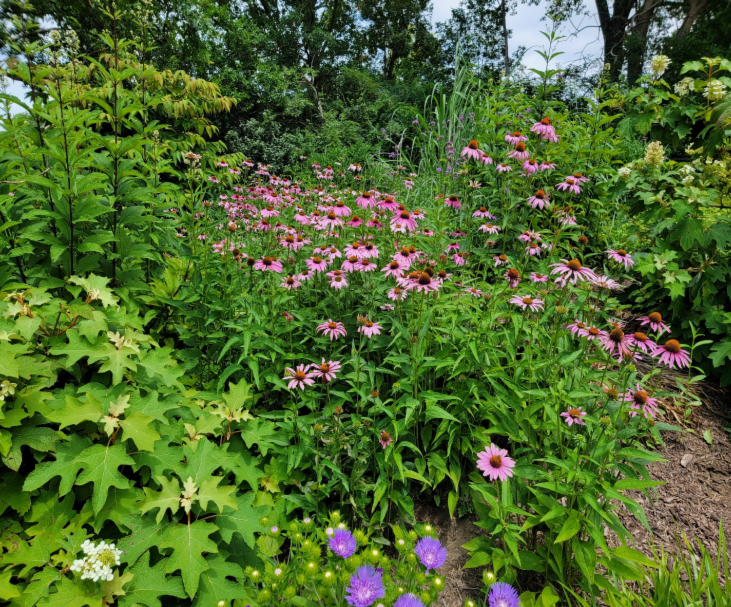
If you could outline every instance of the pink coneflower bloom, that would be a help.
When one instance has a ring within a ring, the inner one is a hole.
[[[387,196],[386,198],[378,203],[378,207],[388,210],[393,211],[398,210],[399,206],[392,196]]]
[[[656,346],[653,355],[660,357],[660,362],[672,369],[676,366],[681,369],[689,366],[691,360],[688,353],[682,350],[679,342],[674,339],[670,339],[665,344]]]
[[[664,323],[661,314],[657,312],[654,312],[646,316],[638,318],[639,321],[641,321],[641,326],[649,324],[652,329],[658,336],[662,335],[664,331],[670,332],[670,327]]]
[[[508,157],[512,158],[518,161],[522,161],[526,160],[530,157],[530,153],[526,149],[524,142],[520,142],[516,144],[514,149],[508,153]]]
[[[500,255],[493,257],[493,259],[495,263],[495,267],[509,263],[508,262],[508,258],[504,254],[500,254]]]
[[[541,121],[537,122],[531,127],[531,131],[540,135],[542,139],[547,140],[553,142],[558,142],[558,138],[555,132],[554,128],[551,124],[550,118],[544,117]]]
[[[568,177],[574,178],[577,182],[581,183],[584,183],[589,181],[589,179],[581,173],[580,172],[576,172],[569,176]]]
[[[328,321],[317,326],[317,331],[322,333],[330,338],[330,341],[336,340],[347,335],[343,322],[336,322],[330,319]]]
[[[479,149],[479,143],[475,140],[471,140],[466,147],[464,147],[461,153],[461,156],[466,157],[469,161],[469,159],[480,160],[482,153]]]
[[[281,245],[286,249],[293,251],[298,251],[302,249],[304,245],[309,243],[310,241],[303,238],[303,237],[290,234],[280,240]]]
[[[520,240],[525,243],[528,243],[532,241],[540,241],[541,237],[539,233],[529,230],[522,233],[518,238]]]
[[[260,211],[260,215],[263,217],[267,218],[272,217],[276,217],[280,215],[279,211],[270,206],[266,207]]]
[[[340,270],[337,270],[327,273],[327,275],[330,279],[330,287],[338,290],[348,286],[348,282],[346,277]]]
[[[528,308],[535,312],[543,310],[543,304],[542,300],[538,299],[534,299],[528,296],[523,297],[516,295],[509,300],[509,302],[519,306],[524,310]]]
[[[600,288],[611,290],[616,290],[622,288],[621,284],[616,281],[605,276],[596,276],[592,281],[594,285]]]
[[[357,270],[356,264],[359,262],[360,258],[354,255],[350,255],[352,256],[347,257],[343,263],[341,267],[342,270],[349,273]]]
[[[631,257],[624,249],[612,250],[611,249],[606,251],[609,258],[610,259],[624,265],[625,269],[627,270],[633,266],[634,262]]]
[[[435,280],[426,272],[421,272],[415,280],[411,282],[408,288],[410,290],[415,290],[421,293],[426,293],[440,290],[439,289],[439,282]]]
[[[461,252],[457,252],[452,256],[453,261],[456,265],[461,266],[465,264],[466,263],[465,254]]]
[[[499,164],[495,167],[498,173],[508,172],[512,170],[512,169],[509,165],[505,164]]]
[[[374,245],[369,242],[363,245],[360,257],[366,259],[373,259],[379,257],[379,253],[378,248]]]
[[[549,267],[555,268],[551,271],[551,275],[559,273],[562,275],[555,281],[558,283],[564,283],[567,281],[576,284],[577,280],[584,281],[592,281],[595,277],[594,272],[587,267],[583,267],[579,261],[575,259],[569,260],[562,259],[562,263],[553,264]]]
[[[544,171],[549,170],[553,170],[556,168],[556,164],[544,161],[539,165],[539,170]]]
[[[478,229],[480,231],[485,232],[491,234],[496,234],[500,229],[501,228],[497,226],[490,223],[489,223],[481,225]]]
[[[377,264],[369,259],[360,259],[354,266],[354,270],[362,272],[371,272],[377,270]]]
[[[578,334],[581,337],[586,337],[588,341],[605,339],[604,338],[608,335],[606,331],[601,330],[594,326],[583,328],[584,329],[579,329]]]
[[[266,256],[261,259],[256,261],[253,267],[254,270],[269,271],[273,271],[277,273],[282,273],[283,269],[282,263],[278,261],[276,257],[272,257]]]
[[[316,272],[321,272],[327,269],[329,262],[325,259],[318,256],[315,256],[310,259],[307,259],[305,262],[307,266],[311,271]]]
[[[514,131],[516,132],[506,134],[505,138],[504,138],[506,142],[512,145],[516,145],[519,143],[524,142],[528,140],[527,136],[522,135],[520,131]]]
[[[581,190],[576,180],[572,178],[566,178],[564,182],[558,184],[556,187],[559,190],[564,191],[568,190],[570,193],[579,194]]]
[[[458,210],[461,209],[461,203],[459,200],[457,196],[451,195],[445,199],[445,205],[447,206]]]
[[[483,292],[480,290],[474,287],[467,289],[464,292],[471,295],[476,298],[480,298],[483,296]]]
[[[548,276],[539,273],[531,272],[530,277],[533,281],[535,283],[546,283],[548,280]]]
[[[617,327],[599,337],[599,342],[609,354],[614,355],[616,349],[616,354],[620,360],[631,353],[631,346],[632,344],[621,328]]]
[[[394,310],[394,306],[391,304],[385,304],[381,306],[378,307],[382,310],[386,311],[390,311]]]
[[[483,154],[479,161],[480,162],[485,165],[489,165],[493,164],[493,159],[487,154],[483,152]],[[470,185],[472,185],[472,181],[471,180]],[[471,186],[474,187],[476,186]]]
[[[320,366],[312,365],[312,372],[314,376],[322,379],[323,383],[328,383],[335,379],[337,374],[341,369],[341,363],[334,361],[327,361],[323,358]]]
[[[473,211],[472,217],[478,218],[482,218],[495,219],[495,216],[490,213],[487,208],[483,206],[474,212]]]
[[[450,233],[450,237],[454,238],[458,238],[468,235],[464,232],[460,231],[454,231]]]
[[[411,213],[405,210],[402,210],[396,215],[391,219],[391,223],[392,229],[395,225],[400,224],[404,228],[409,231],[413,231],[417,229],[418,225],[417,223],[411,215]]]
[[[304,282],[310,280],[314,277],[314,272],[308,269],[303,269],[297,277],[300,281]]]
[[[414,186],[414,182],[410,179],[406,179],[404,182],[404,187],[408,190],[412,190]]]
[[[384,450],[392,443],[392,438],[388,432],[384,431],[383,430],[380,434],[379,442]]]
[[[388,298],[394,301],[399,301],[404,300],[407,296],[407,291],[403,289],[397,287],[397,288],[392,289],[387,293]]]
[[[404,269],[399,261],[393,259],[389,264],[384,267],[381,271],[385,273],[385,275],[389,277],[399,278],[404,274]]]
[[[358,331],[367,337],[370,338],[375,335],[379,335],[382,327],[378,323],[374,323],[370,320],[366,320],[364,324],[359,327]]]
[[[404,247],[392,257],[393,260],[398,261],[403,269],[408,269],[411,265],[413,261],[417,257],[415,248],[412,253],[412,248]]]
[[[542,209],[550,204],[548,194],[543,190],[539,189],[533,196],[529,197],[528,202],[533,208],[537,208]]]
[[[446,253],[448,253],[452,251],[453,250],[459,250],[461,245],[457,242],[453,242],[448,245],[446,249]]]
[[[538,256],[542,253],[542,249],[538,243],[532,242],[525,248],[525,252],[530,256]]]
[[[355,201],[360,207],[367,210],[368,209],[376,206],[377,202],[374,196],[369,192],[362,192],[360,196]]]
[[[588,414],[581,410],[581,406],[576,408],[571,408],[567,411],[560,414],[561,417],[564,417],[566,422],[569,427],[575,424],[582,425],[586,425],[582,418]]]
[[[537,161],[533,159],[529,159],[523,162],[522,167],[523,171],[528,174],[532,174],[538,171],[539,166]]]
[[[311,222],[310,218],[302,212],[298,211],[294,216],[294,220],[299,223],[303,225],[309,225]]]
[[[324,217],[320,218],[320,224],[325,227],[332,229],[343,225],[343,220],[336,215],[333,211],[329,211]]]
[[[646,334],[641,332],[636,332],[633,334],[628,336],[628,341],[636,348],[643,351],[643,352],[652,354],[653,351],[657,348],[657,344],[648,338]]]
[[[516,288],[521,281],[520,277],[520,273],[516,268],[511,268],[504,274],[504,278],[509,281],[509,288]]]
[[[364,250],[363,245],[359,242],[355,242],[355,243],[347,245],[344,250],[346,257],[355,256],[359,258],[363,256]]]
[[[351,209],[345,205],[342,201],[337,201],[333,209],[336,216],[341,217],[348,217],[351,213]]]
[[[353,215],[351,219],[347,222],[348,227],[356,228],[360,226],[363,222],[363,221],[359,216],[355,215]]]
[[[288,276],[280,285],[280,287],[290,290],[297,290],[301,286],[301,282],[296,277],[292,276]]]
[[[362,170],[362,166],[360,164],[356,163],[351,163],[353,164],[349,165],[348,170],[349,171],[356,173],[360,172]]]
[[[478,454],[477,468],[483,472],[483,476],[488,477],[490,481],[500,480],[504,481],[513,476],[513,469],[515,465],[515,461],[509,457],[507,450],[502,449],[491,443],[490,447],[485,447],[485,450]]]
[[[299,365],[296,370],[286,367],[284,380],[289,380],[288,389],[294,389],[298,388],[304,390],[306,386],[310,386],[314,384],[314,374],[309,371],[310,365]]]
[[[646,418],[657,416],[659,404],[657,400],[650,397],[646,391],[637,383],[635,391],[629,390],[623,394],[622,399],[625,402],[630,402],[632,410],[628,413],[630,417],[635,417],[638,411],[642,411]]]
[[[586,328],[586,324],[576,319],[573,323],[567,326],[567,329],[569,329],[570,333],[575,335],[580,334],[580,332]]]

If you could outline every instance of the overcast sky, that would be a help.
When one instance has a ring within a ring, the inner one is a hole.
[[[596,7],[593,0],[587,0],[586,6],[590,13],[589,17],[575,19],[564,27],[562,32],[565,36],[578,30],[578,35],[572,35],[561,42],[558,50],[565,53],[556,59],[560,65],[578,61],[583,57],[600,58],[602,54],[602,42],[596,14]],[[507,24],[512,33],[509,44],[511,54],[521,45],[527,48],[541,48],[546,41],[539,33],[548,29],[550,23],[541,20],[546,12],[545,1],[538,6],[527,6],[519,3],[516,15],[508,15]],[[459,6],[460,0],[432,0],[433,8],[432,23],[448,20],[451,16],[451,9]],[[544,67],[544,60],[532,51],[527,51],[523,63],[528,67]]]

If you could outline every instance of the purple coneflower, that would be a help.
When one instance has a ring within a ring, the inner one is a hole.
[[[530,277],[533,281],[533,282],[538,283],[540,282],[545,283],[548,281],[548,276],[539,273],[531,272]]]
[[[515,466],[515,461],[508,456],[507,450],[502,449],[491,443],[490,447],[485,447],[485,450],[478,454],[477,468],[483,472],[483,476],[488,477],[490,481],[498,480],[504,481],[513,476],[512,468]]]
[[[317,326],[317,331],[329,336],[331,341],[336,340],[347,335],[343,322],[336,322],[330,319],[328,321]]]
[[[506,142],[512,145],[517,145],[518,143],[527,141],[529,137],[522,135],[521,131],[514,131],[516,132],[506,134],[505,138],[504,138]]]
[[[465,256],[465,254],[461,252],[458,252],[454,254],[452,258],[454,263],[459,266],[465,265],[466,261]]]
[[[572,178],[566,178],[565,180],[557,185],[556,188],[561,191],[565,191],[567,190],[571,193],[576,194],[580,194],[581,190],[576,180]]]
[[[514,149],[508,153],[508,157],[512,158],[518,161],[522,161],[526,160],[530,157],[530,153],[526,149],[524,142],[520,142],[516,144]]]
[[[618,263],[623,264],[626,270],[630,268],[634,265],[634,261],[628,253],[624,249],[612,250],[611,249],[606,251],[608,258]]]
[[[481,225],[478,229],[483,232],[485,232],[491,234],[497,234],[500,229],[500,227],[492,224],[490,223],[489,223]]]
[[[451,195],[445,199],[445,205],[447,206],[458,210],[461,209],[461,203],[459,200],[457,196]]]
[[[522,167],[523,171],[527,174],[532,174],[538,171],[539,166],[537,161],[533,159],[529,159],[523,162]]]
[[[535,243],[531,243],[526,247],[525,252],[530,256],[539,256],[542,252],[542,250],[539,244],[534,242]]]
[[[471,140],[466,147],[464,147],[460,155],[469,159],[480,160],[483,154],[479,148],[479,143],[475,140]]]
[[[493,259],[495,263],[495,267],[509,263],[508,262],[508,258],[504,254],[500,254],[500,255],[493,257]]]
[[[550,204],[548,194],[544,190],[540,189],[532,196],[528,198],[528,202],[534,209],[537,208],[542,210],[542,209]]]
[[[407,296],[407,291],[403,289],[397,287],[397,288],[392,289],[387,293],[388,298],[394,301],[399,301],[404,300]]]
[[[306,386],[310,386],[313,385],[315,375],[309,371],[310,365],[298,365],[296,370],[286,367],[284,380],[289,380],[288,389],[294,389],[298,388],[304,390]]]
[[[588,268],[584,267],[578,260],[574,259],[570,260],[562,259],[562,263],[553,264],[549,267],[555,268],[551,271],[551,275],[559,273],[562,275],[555,282],[565,283],[567,281],[576,284],[577,280],[586,281],[592,281],[595,277],[594,272]]]
[[[498,173],[508,172],[512,170],[512,169],[509,165],[502,163],[503,164],[499,164],[495,167]]]
[[[359,327],[358,331],[367,337],[370,338],[375,335],[379,335],[382,327],[378,323],[374,323],[370,320],[366,320],[364,324]]]
[[[301,286],[301,282],[297,278],[293,276],[287,276],[284,281],[280,285],[280,287],[290,290],[297,290]]]
[[[637,383],[635,391],[629,390],[623,395],[622,400],[630,403],[631,410],[628,416],[633,417],[637,415],[637,411],[642,411],[647,418],[653,417],[657,416],[659,404],[657,400],[650,397],[646,391]]]
[[[651,353],[657,348],[657,344],[655,344],[652,340],[648,338],[646,334],[642,332],[636,332],[633,334],[628,336],[627,338],[630,344],[634,345],[637,349],[641,350],[646,353]]]
[[[268,256],[256,261],[253,267],[254,270],[269,271],[273,271],[277,273],[282,273],[283,269],[282,263],[278,261],[276,257],[270,257]]]
[[[358,205],[364,209],[368,209],[376,206],[376,200],[370,192],[363,192],[355,201]]]
[[[597,287],[609,290],[616,290],[622,288],[621,284],[616,281],[605,276],[597,276],[591,281]]]
[[[439,568],[445,563],[447,555],[447,551],[438,540],[428,536],[420,539],[416,545],[414,551],[423,566],[425,566],[427,571]]]
[[[660,356],[660,362],[672,369],[676,366],[679,368],[684,368],[689,366],[691,360],[689,355],[686,351],[682,350],[679,342],[675,339],[671,339],[662,345],[658,344],[653,353],[654,356]]]
[[[514,268],[510,268],[504,275],[504,277],[509,283],[510,288],[516,288],[519,283],[521,282],[520,277],[520,272]]]
[[[474,212],[473,212],[472,216],[476,218],[482,218],[495,219],[495,217],[489,212],[487,208],[483,206]]]
[[[641,326],[649,324],[652,329],[658,336],[662,335],[664,331],[670,332],[670,327],[664,323],[661,314],[657,312],[653,312],[646,316],[638,318],[641,322]]]
[[[315,377],[320,377],[326,383],[331,381],[336,378],[336,374],[341,370],[341,363],[334,361],[327,361],[323,358],[320,366],[312,365],[312,371]]]
[[[586,425],[582,418],[588,414],[585,412],[581,411],[581,407],[576,408],[571,408],[567,411],[560,414],[560,416],[565,418],[565,420],[569,427],[575,424],[582,425]]]
[[[321,272],[327,269],[329,261],[318,256],[315,256],[305,261],[307,266],[311,271],[316,272]]]
[[[631,347],[632,343],[622,329],[617,327],[599,337],[600,344],[611,354],[614,355],[616,349],[616,354],[620,360],[631,353]]]
[[[380,434],[379,442],[384,450],[391,444],[393,439],[389,433],[383,430]]]
[[[467,289],[464,292],[471,295],[476,298],[480,298],[483,296],[483,292],[480,290],[474,287]]]
[[[529,307],[531,311],[537,312],[543,309],[543,304],[542,300],[538,299],[534,299],[528,296],[522,297],[517,295],[508,300],[512,303],[519,306],[524,310]]]

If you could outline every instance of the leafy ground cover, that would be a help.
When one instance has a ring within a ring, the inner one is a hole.
[[[601,84],[579,113],[553,98],[558,71],[549,69],[555,36],[548,35],[547,67],[531,91],[514,82],[475,83],[463,69],[450,96],[440,92],[396,142],[385,132],[386,157],[322,161],[315,152],[283,175],[205,140],[215,132],[207,117],[231,104],[212,84],[157,70],[144,62],[144,49],[111,33],[103,61],[81,62],[69,44],[19,49],[30,60],[12,64],[11,75],[30,86],[30,101],[9,98],[25,111],[3,119],[2,290],[0,333],[2,496],[1,598],[19,606],[73,605],[340,605],[414,607],[436,603],[446,580],[435,573],[447,557],[432,527],[417,524],[415,501],[430,500],[456,518],[472,514],[481,533],[466,544],[468,567],[483,569],[484,599],[498,605],[523,605],[594,604],[621,590],[616,580],[639,581],[658,563],[634,547],[623,511],[651,531],[638,496],[655,496],[651,464],[661,461],[662,431],[680,430],[662,420],[662,397],[693,404],[694,365],[711,344],[689,320],[683,333],[646,292],[633,306],[621,289],[638,284],[643,236],[629,229],[639,197],[653,213],[662,201],[645,193],[674,178],[661,143],[653,141],[620,173],[612,166],[628,160],[628,145],[611,126],[618,120],[616,90]],[[30,63],[40,51],[50,54],[48,66]],[[659,67],[648,86],[662,86]]]

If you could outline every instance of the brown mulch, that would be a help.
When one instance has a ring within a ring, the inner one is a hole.
[[[731,521],[731,443],[722,427],[726,422],[724,416],[731,412],[731,391],[720,389],[708,383],[692,385],[692,390],[704,403],[690,408],[676,399],[670,398],[663,401],[667,422],[684,426],[684,432],[663,432],[665,446],[657,450],[668,462],[651,464],[651,478],[667,483],[656,488],[651,501],[640,491],[630,493],[644,508],[652,534],[627,511],[620,516],[635,540],[634,547],[652,557],[652,546],[675,552],[677,536],[683,533],[691,540],[696,540],[715,557],[719,536],[719,523]],[[448,551],[448,560],[438,572],[445,577],[445,588],[440,597],[438,607],[461,607],[467,598],[477,599],[481,585],[482,568],[462,570],[469,557],[461,545],[486,532],[474,525],[474,516],[450,520],[445,504],[439,507],[423,502],[417,505],[416,514],[418,520],[432,523]],[[662,377],[663,389],[675,390],[675,377],[670,374]],[[710,431],[711,445],[702,437],[705,431]]]

